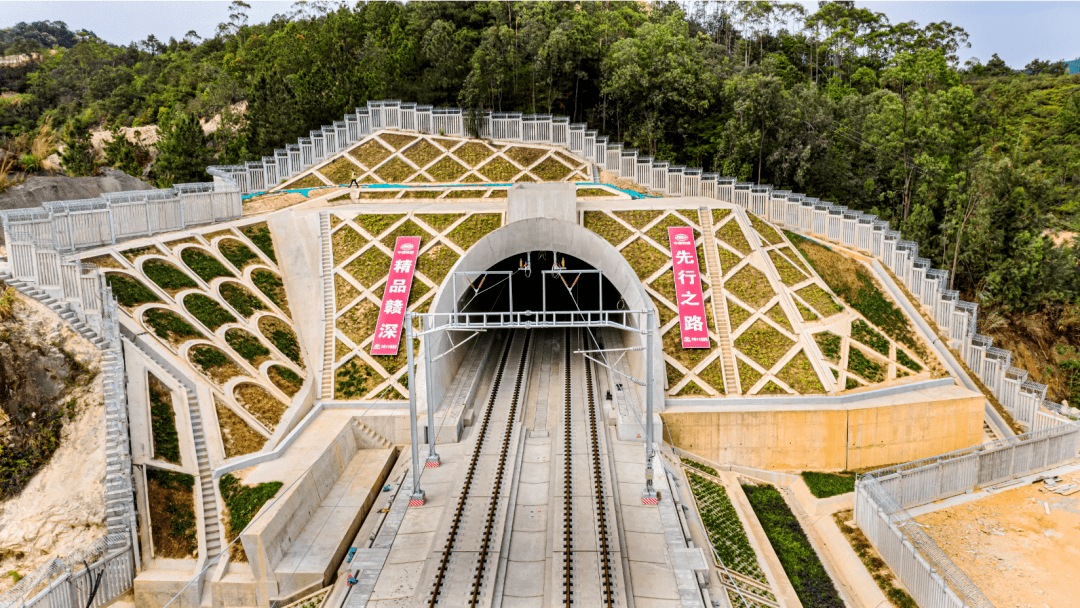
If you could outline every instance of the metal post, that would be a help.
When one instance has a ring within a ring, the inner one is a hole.
[[[425,464],[426,468],[437,468],[440,464],[440,458],[435,449],[435,442],[436,436],[434,424],[434,413],[435,407],[434,398],[431,355],[432,346],[435,336],[432,332],[435,319],[428,319],[426,332],[423,342],[423,347],[425,358],[425,364],[427,412],[427,427],[429,451]]]
[[[652,328],[653,318],[651,309],[645,312],[646,344],[646,418],[645,422],[646,438],[646,486],[642,498],[643,504],[657,504],[657,494],[653,486],[653,460],[655,456],[653,442],[653,386],[654,382],[653,365],[653,333]]]
[[[405,316],[406,328],[406,337],[407,361],[409,388],[410,427],[413,487],[410,497],[410,506],[422,506],[424,502],[424,493],[419,484],[420,471],[419,464],[417,418],[416,395],[416,384],[413,348],[414,338],[413,322],[415,313],[406,312]]]

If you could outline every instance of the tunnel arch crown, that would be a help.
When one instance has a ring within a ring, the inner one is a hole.
[[[652,301],[634,270],[620,252],[600,236],[578,224],[552,218],[529,218],[510,223],[486,235],[465,253],[451,269],[436,294],[429,313],[454,313],[453,275],[460,271],[482,271],[493,267],[508,258],[534,251],[555,251],[575,257],[593,268],[601,270],[605,279],[619,292],[628,310],[653,310]],[[435,401],[440,402],[464,354],[461,348],[431,365]],[[651,362],[655,378],[662,378],[663,367],[658,324],[654,319],[653,336],[656,354]],[[443,332],[435,335],[431,347],[434,353],[446,352],[451,346]],[[645,356],[640,354],[630,358],[632,372],[638,377],[645,377]],[[663,382],[658,382],[652,387],[654,403],[663,404]],[[645,346],[644,336],[636,334],[624,338],[627,342],[626,346]]]

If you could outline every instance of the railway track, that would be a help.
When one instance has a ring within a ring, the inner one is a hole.
[[[436,572],[429,608],[433,608],[442,602],[447,591],[446,585],[456,544],[463,530],[462,526],[466,509],[470,502],[470,492],[476,479],[480,459],[488,439],[500,440],[488,435],[497,432],[490,429],[496,402],[502,389],[502,382],[507,362],[517,335],[512,335],[507,339],[493,382],[493,387],[480,424],[476,446],[470,461],[462,490],[451,525],[446,545]],[[499,499],[504,486],[504,478],[513,429],[516,421],[531,337],[531,331],[527,331],[521,351],[506,425],[502,432],[499,457],[479,548],[474,581],[468,591],[467,605],[474,608],[480,603],[483,582],[496,529]]]
[[[602,462],[602,455],[600,434],[602,430],[598,421],[598,409],[595,398],[591,363],[582,356],[584,377],[585,457],[591,485],[589,494],[593,501],[593,509],[589,512],[596,518],[596,564],[598,579],[599,605],[609,608],[617,606],[616,576],[613,567],[613,546],[617,543],[608,520],[612,514],[608,513]],[[565,457],[564,461],[563,548],[563,568],[562,591],[565,608],[572,608],[578,595],[574,593],[574,505],[574,452],[573,447],[574,431],[573,374],[574,368],[571,364],[571,341],[568,329],[565,336],[565,393],[564,416]],[[579,584],[591,586],[593,581],[578,580]],[[590,604],[594,599],[591,593],[587,593]],[[583,601],[577,601],[579,607],[587,604]]]

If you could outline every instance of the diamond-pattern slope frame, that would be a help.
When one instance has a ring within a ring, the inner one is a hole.
[[[410,221],[425,232],[419,255],[420,258],[437,246],[447,247],[460,257],[466,252],[448,236],[464,222],[477,215],[500,215],[499,226],[505,221],[501,214],[488,212],[464,212],[451,222],[437,227],[423,220],[426,213],[404,212],[392,215],[398,217],[372,234],[356,219],[363,215],[380,215],[353,211],[331,211],[332,217],[336,218],[330,237],[345,228],[356,231],[362,241],[354,250],[333,261],[335,281],[344,281],[359,294],[350,301],[340,306],[335,306],[333,352],[335,386],[338,369],[355,359],[379,376],[383,380],[359,398],[342,399],[334,395],[337,400],[368,400],[388,395],[407,399],[407,366],[401,364],[389,371],[381,360],[368,353],[372,339],[370,335],[357,343],[343,332],[339,324],[344,316],[365,301],[376,307],[380,308],[385,282],[385,276],[366,286],[357,281],[347,269],[352,262],[372,249],[392,257],[392,249],[382,242]],[[408,310],[414,312],[425,312],[433,300],[439,284],[423,273],[419,265],[414,277]]]
[[[616,222],[629,235],[614,247],[626,256],[625,250],[639,239],[664,256],[665,262],[648,276],[642,278],[645,289],[659,306],[664,306],[670,313],[670,319],[659,328],[659,334],[663,336],[672,331],[677,331],[679,322],[677,304],[653,286],[665,273],[670,275],[672,271],[671,254],[669,249],[647,234],[654,228],[665,223],[666,218],[674,218],[694,229],[697,236],[696,243],[700,253],[704,245],[704,237],[695,210],[669,209],[659,213],[640,227],[619,217],[610,210],[589,210],[587,213],[602,213],[604,222]],[[702,289],[710,319],[708,331],[712,345],[707,355],[689,368],[681,363],[670,353],[664,352],[664,359],[667,365],[676,370],[682,377],[670,384],[667,394],[672,397],[693,381],[711,396],[722,395],[723,385],[718,388],[699,375],[720,357],[719,338],[711,312],[711,301],[713,291],[706,273],[701,273]],[[704,262],[699,260],[703,267]]]
[[[333,177],[341,177],[338,162],[343,158],[355,165],[358,182],[380,184],[394,183],[413,184],[476,184],[482,188],[485,184],[503,183],[557,181],[588,181],[589,162],[557,146],[540,144],[496,143],[478,139],[382,130],[369,135],[345,151],[275,187],[271,191],[286,189],[309,176],[314,176],[329,186],[335,182],[321,172],[334,165]],[[496,162],[511,168],[506,179],[494,180],[485,175],[482,168]],[[544,152],[529,162],[517,162],[511,152],[527,148]],[[422,141],[434,147],[432,153],[420,160],[410,151],[416,148]],[[402,171],[394,173],[405,177],[399,181],[389,182],[384,178],[390,165]],[[441,164],[447,161],[459,166],[462,170],[449,174],[438,170]],[[398,148],[387,140],[407,135],[416,139]],[[357,151],[375,145],[380,152],[370,159],[364,157]],[[477,145],[484,149],[480,155],[475,153]],[[556,180],[544,179],[555,175],[560,177]],[[445,198],[448,193],[444,192],[437,198]],[[483,197],[492,197],[489,190]]]

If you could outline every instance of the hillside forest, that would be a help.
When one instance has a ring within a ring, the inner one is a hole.
[[[1006,323],[1017,314],[1039,314],[1041,331],[1054,335],[1080,335],[1080,76],[1069,76],[1061,63],[1035,60],[1021,69],[996,57],[959,64],[959,52],[970,45],[962,23],[891,23],[886,15],[845,2],[821,2],[815,11],[776,2],[424,2],[300,3],[266,23],[249,23],[247,3],[235,1],[215,33],[118,46],[53,21],[0,30],[0,54],[55,50],[26,65],[0,69],[0,132],[5,138],[0,157],[0,185],[44,168],[50,142],[63,143],[62,169],[69,175],[87,174],[106,163],[159,184],[209,179],[203,167],[260,158],[373,99],[395,99],[481,110],[563,114],[661,159],[790,190],[879,215],[919,244],[919,253],[950,272],[951,286],[983,307],[983,323]],[[158,125],[160,136],[154,151],[120,137],[97,158],[89,146],[88,129]],[[198,119],[220,118],[218,129],[204,135]]]

